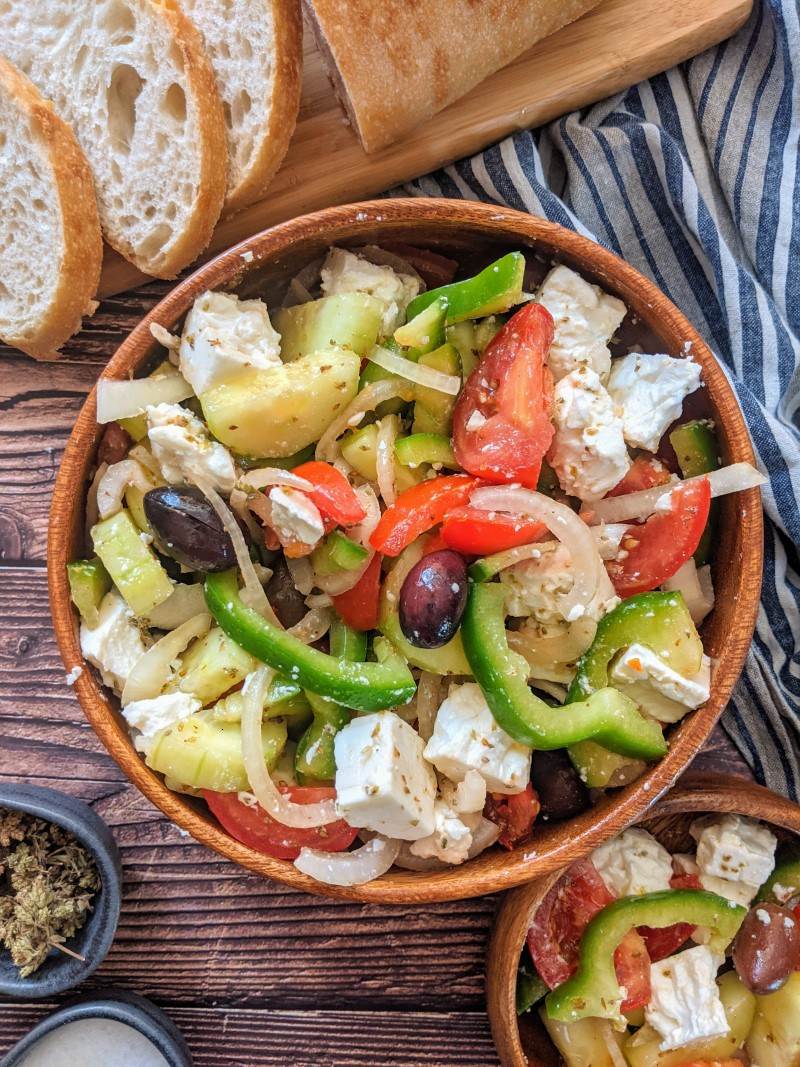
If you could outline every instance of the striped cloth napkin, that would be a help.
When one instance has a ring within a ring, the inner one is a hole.
[[[762,784],[800,801],[800,273],[800,7],[797,0],[756,0],[755,12],[738,35],[693,60],[588,109],[570,114],[539,130],[517,134],[478,155],[393,192],[397,195],[443,196],[485,200],[545,217],[594,238],[650,277],[683,310],[721,360],[735,388],[751,431],[760,465],[771,481],[763,490],[766,515],[764,581],[756,632],[743,675],[721,722]]]

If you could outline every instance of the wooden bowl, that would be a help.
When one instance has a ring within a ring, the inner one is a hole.
[[[518,965],[526,935],[539,904],[563,872],[555,871],[506,895],[497,913],[487,955],[486,996],[493,1037],[503,1067],[559,1067],[563,1062],[536,1014],[532,1011],[521,1018],[516,1015],[515,998]],[[689,826],[698,815],[706,813],[736,813],[769,822],[780,841],[800,835],[800,807],[760,786],[737,778],[698,776],[688,779],[665,797],[638,824],[649,831],[671,851],[684,851],[690,845]]]
[[[209,288],[235,289],[241,295],[279,299],[289,277],[332,245],[401,240],[455,255],[468,268],[515,248],[528,251],[533,275],[541,277],[554,260],[570,265],[626,302],[635,326],[626,342],[678,356],[690,352],[701,366],[725,462],[754,460],[748,432],[733,392],[717,362],[693,327],[655,286],[619,258],[582,236],[539,218],[479,203],[417,199],[392,199],[332,208],[291,221],[255,236],[217,257],[181,283],[144,318],[118,349],[102,376],[120,380],[145,369],[156,357],[157,347],[148,328],[154,322],[176,330],[197,295]],[[762,563],[762,517],[759,491],[753,490],[723,499],[714,572],[718,607],[703,627],[706,649],[717,661],[710,701],[670,733],[670,753],[637,782],[604,798],[596,807],[564,825],[541,828],[533,844],[510,853],[496,848],[461,867],[431,873],[393,872],[363,888],[326,888],[298,872],[292,864],[264,856],[228,836],[201,804],[168,789],[137,755],[116,704],[90,669],[81,672],[75,690],[94,731],[133,782],[171,819],[197,839],[248,869],[312,892],[373,902],[411,902],[466,898],[513,887],[569,863],[638,818],[683,771],[704,742],[727,701],[744,661],[755,623]],[[82,551],[85,490],[102,430],[96,422],[94,390],[83,407],[69,440],[55,487],[49,526],[49,586],[56,637],[67,669],[82,665],[75,613],[70,603],[65,564]]]

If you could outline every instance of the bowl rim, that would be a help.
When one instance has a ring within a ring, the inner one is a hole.
[[[110,828],[88,804],[72,796],[50,788],[26,783],[0,783],[0,807],[27,813],[59,826],[71,833],[93,855],[101,880],[101,887],[96,895],[91,913],[75,938],[84,937],[85,962],[66,955],[48,957],[46,973],[36,972],[28,978],[0,976],[0,995],[29,999],[53,996],[78,986],[96,970],[108,954],[116,933],[121,909],[122,873],[120,853]]]
[[[495,1046],[503,1067],[532,1067],[536,1061],[529,1060],[523,1049],[515,1004],[516,979],[518,962],[533,915],[542,898],[568,868],[564,867],[507,893],[501,902],[493,922],[486,955],[486,1002]],[[800,806],[754,782],[730,775],[689,775],[634,823],[675,814],[733,813],[758,819],[800,836]]]
[[[100,377],[122,377],[152,350],[151,322],[171,328],[205,288],[237,285],[250,269],[280,255],[301,241],[322,237],[327,243],[379,240],[374,229],[443,223],[473,230],[476,239],[481,235],[551,250],[555,254],[590,260],[592,274],[638,307],[656,308],[664,329],[684,338],[703,369],[703,378],[718,408],[725,405],[723,427],[733,442],[732,459],[756,462],[744,417],[726,375],[696,330],[656,285],[610,251],[581,234],[532,215],[486,203],[432,198],[397,198],[333,207],[294,219],[257,234],[228,249],[180,282],[140,320],[110,360]],[[105,747],[131,780],[168,818],[204,844],[247,869],[311,893],[375,903],[433,902],[479,896],[518,885],[571,862],[577,853],[573,836],[554,847],[489,854],[442,872],[393,872],[365,886],[347,887],[324,886],[298,871],[291,862],[273,859],[243,845],[163,783],[135,753],[108,700],[89,670],[82,669],[74,687],[83,710]],[[720,714],[741,671],[755,625],[762,569],[763,531],[760,490],[754,489],[738,494],[739,527],[743,548],[736,590],[738,602],[736,635],[722,648],[710,701],[675,729],[669,753],[637,781],[594,809],[591,824],[581,831],[579,851],[587,852],[637,818],[676,781],[705,741]],[[67,671],[84,667],[66,577],[73,528],[83,519],[83,496],[74,494],[75,485],[84,485],[98,436],[95,386],[84,403],[66,446],[54,489],[48,533],[48,581],[56,639]]]

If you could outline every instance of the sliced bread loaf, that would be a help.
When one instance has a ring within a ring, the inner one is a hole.
[[[59,118],[31,82],[7,60],[0,56],[0,187],[3,191],[3,208],[0,214],[0,339],[39,359],[55,358],[57,349],[80,327],[81,317],[91,311],[102,262],[102,239],[90,168],[69,126]]]
[[[0,49],[25,72],[73,128],[92,168],[104,235],[110,244],[146,273],[170,278],[199,254],[207,244],[223,203],[227,176],[227,156],[223,113],[214,77],[197,28],[172,0],[0,0]]]
[[[225,116],[229,154],[229,174],[226,210],[235,211],[262,197],[284,157],[295,126],[299,106],[302,62],[302,24],[299,0],[182,0],[182,5],[200,30],[216,76]]]

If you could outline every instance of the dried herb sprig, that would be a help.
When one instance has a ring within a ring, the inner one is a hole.
[[[0,942],[9,952],[22,977],[27,977],[39,969],[52,947],[75,955],[63,946],[85,923],[100,885],[100,878],[92,857],[78,840],[62,828],[27,814],[0,808]]]

